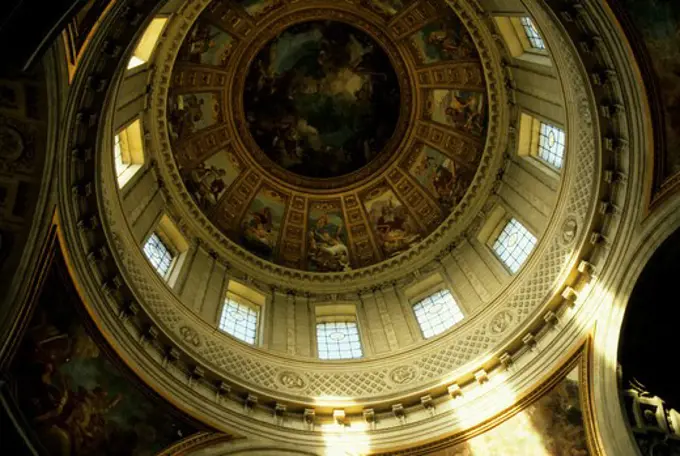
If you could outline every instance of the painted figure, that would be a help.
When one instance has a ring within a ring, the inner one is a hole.
[[[427,25],[413,35],[412,42],[419,59],[426,64],[452,60],[472,59],[477,57],[477,51],[472,39],[467,31],[457,18],[452,17],[444,21]]]
[[[224,180],[227,172],[223,169],[219,169],[214,166],[207,167],[202,163],[190,172],[191,179],[194,185],[192,194],[199,205],[203,208],[210,208],[217,204],[218,198],[226,188]]]
[[[324,212],[316,220],[308,234],[309,245],[308,254],[311,264],[313,270],[322,271],[345,271],[350,269],[349,258],[349,251],[344,240],[345,235],[342,220],[332,221],[328,212]],[[340,217],[334,214],[334,220]]]
[[[278,193],[269,189],[262,189],[252,200],[240,226],[240,241],[244,248],[265,259],[272,260],[275,256],[286,204],[286,200]]]
[[[192,27],[179,52],[178,59],[194,63],[220,66],[224,66],[231,52],[233,41],[230,35],[216,27],[200,20]]]
[[[364,0],[365,4],[379,13],[384,16],[388,17],[392,17],[399,13],[404,7],[408,2],[408,0]]]
[[[186,136],[213,125],[219,121],[219,105],[215,94],[211,93],[194,93],[190,94],[183,94],[173,97],[169,97],[168,114],[169,127],[171,139],[176,141]]]
[[[458,91],[456,90],[436,89],[432,91],[433,105],[432,120],[460,129],[476,136],[480,136],[485,130],[484,102],[483,93]]]
[[[244,224],[244,228],[243,233],[245,238],[252,248],[256,250],[263,250],[270,254],[274,247],[274,240],[272,236],[272,216],[270,207],[264,207],[259,211],[251,212],[247,220]]]
[[[469,177],[469,173],[458,170],[453,160],[436,150],[429,147],[425,146],[418,156],[411,168],[411,174],[434,196],[445,213],[451,211],[464,195],[470,183]]]
[[[246,11],[250,15],[256,18],[266,14],[283,5],[285,0],[236,0]]]
[[[310,22],[294,25],[268,44],[252,63],[246,81],[244,104],[246,115],[253,138],[264,153],[278,165],[289,171],[309,177],[325,178],[343,175],[361,168],[379,153],[393,134],[399,115],[399,83],[388,57],[368,35],[345,24],[333,22]]]
[[[408,249],[413,243],[420,239],[420,234],[414,225],[406,208],[396,198],[394,194],[391,190],[384,190],[375,196],[369,198],[365,203],[372,224],[376,235],[376,240],[387,256],[393,256],[404,250]]]
[[[54,285],[63,278],[55,275],[46,282],[46,290],[54,289],[59,292],[43,292],[36,314],[19,349],[20,353],[12,368],[12,386],[24,415],[33,428],[43,447],[53,456],[87,456],[97,454],[115,455],[152,456],[176,440],[178,428],[171,428],[170,419],[164,414],[154,410],[145,397],[105,359],[98,346],[87,333],[82,321],[66,302],[55,300],[53,296],[69,296],[62,285]]]

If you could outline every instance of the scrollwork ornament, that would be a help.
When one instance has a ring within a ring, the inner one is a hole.
[[[506,309],[504,309],[497,313],[491,320],[489,324],[489,328],[492,333],[497,334],[501,334],[505,332],[510,326],[514,320],[514,316],[512,312]]]
[[[399,366],[391,371],[389,375],[391,380],[395,383],[401,385],[409,383],[415,380],[417,376],[418,372],[414,367],[410,366]]]
[[[298,390],[305,388],[306,384],[305,380],[298,374],[292,371],[284,371],[279,375],[278,380],[281,385],[289,389],[293,389]]]
[[[564,221],[562,225],[561,230],[562,234],[561,239],[564,244],[567,245],[572,243],[576,237],[578,232],[578,222],[574,216],[568,216]]]
[[[201,347],[201,340],[199,335],[196,330],[189,326],[181,326],[179,331],[184,341],[196,347]]]

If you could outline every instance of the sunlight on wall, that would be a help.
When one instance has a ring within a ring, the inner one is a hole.
[[[358,456],[368,454],[370,450],[370,436],[367,435],[368,425],[364,423],[352,423],[350,427],[334,423],[321,425],[320,428],[325,444],[325,454],[329,456]]]

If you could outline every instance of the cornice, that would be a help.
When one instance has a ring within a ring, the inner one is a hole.
[[[601,69],[606,64],[607,48],[595,48],[579,60],[553,15],[535,6],[530,9],[544,31],[564,83],[568,114],[567,131],[578,140],[569,139],[567,161],[558,204],[549,227],[524,270],[496,300],[448,335],[385,358],[348,363],[324,363],[276,355],[227,340],[187,310],[151,270],[120,216],[121,209],[113,191],[112,164],[91,153],[107,153],[107,134],[98,134],[99,121],[105,122],[106,91],[117,78],[111,77],[124,54],[119,43],[131,38],[140,22],[133,19],[152,10],[155,2],[139,0],[131,10],[121,7],[110,14],[122,25],[103,24],[101,39],[92,41],[76,79],[67,114],[68,129],[60,145],[62,160],[59,179],[65,248],[80,292],[92,316],[113,346],[141,377],[179,407],[221,429],[231,428],[281,440],[295,433],[302,445],[323,440],[322,434],[308,428],[303,416],[303,408],[319,407],[318,422],[330,420],[329,408],[347,406],[351,411],[374,405],[379,429],[366,428],[360,413],[349,416],[379,446],[393,445],[396,440],[462,426],[458,411],[478,409],[477,418],[488,411],[502,388],[520,392],[533,386],[537,375],[559,362],[560,356],[584,334],[578,316],[592,313],[592,300],[602,295],[592,291],[594,273],[601,273],[613,248],[621,248],[616,219],[628,218],[632,208],[619,204],[625,182],[600,175],[601,163],[624,164],[626,130],[629,111],[604,120],[597,109],[606,97],[617,95],[617,75]],[[567,25],[588,26],[573,5],[554,4]],[[286,371],[307,379],[304,395],[284,389],[299,382],[278,383]],[[342,385],[347,400],[322,400],[324,389]],[[387,379],[394,368],[403,368],[417,373],[398,377],[415,379],[405,385]],[[438,410],[435,418],[420,405],[420,398],[430,392]],[[411,421],[405,429],[390,406],[399,403]],[[576,219],[577,235],[572,238],[563,236],[563,222]],[[283,424],[275,424],[277,401],[289,404]],[[458,1],[461,17],[474,17],[479,13]],[[456,395],[463,391],[463,401],[452,407],[447,387]],[[228,257],[235,274],[250,274],[239,270],[240,264]],[[591,90],[585,88],[592,82],[600,83]],[[86,190],[94,181],[96,192]],[[357,288],[367,286],[359,278]],[[380,386],[367,389],[372,381]],[[177,16],[188,16],[185,8]],[[513,364],[517,371],[506,370]]]

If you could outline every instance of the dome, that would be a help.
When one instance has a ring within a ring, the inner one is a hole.
[[[53,218],[67,268],[95,330],[136,376],[189,417],[231,436],[243,436],[253,455],[263,448],[308,454],[431,453],[496,427],[567,377],[569,381],[548,403],[567,412],[549,423],[558,427],[561,440],[583,449],[595,418],[570,407],[580,394],[590,407],[590,385],[609,399],[614,381],[609,335],[595,332],[626,291],[637,249],[660,242],[654,231],[672,217],[672,204],[656,214],[644,204],[652,174],[643,153],[651,142],[643,87],[608,10],[600,2],[435,0],[117,0],[104,12],[66,74],[68,95],[49,142],[55,150]],[[216,448],[201,453],[202,436],[190,445],[201,454],[239,454]],[[591,377],[591,357],[606,375]],[[604,348],[590,352],[591,341],[601,337]]]
[[[405,7],[366,2],[351,6],[347,4],[316,5],[312,10],[304,4],[279,4],[245,11],[258,21],[244,31],[220,18],[236,15],[240,8],[210,5],[201,13],[183,39],[173,65],[166,116],[171,149],[185,188],[204,217],[231,242],[260,259],[290,268],[321,273],[350,271],[375,264],[400,255],[430,235],[459,206],[475,178],[485,148],[488,119],[488,96],[480,56],[471,34],[451,9],[431,10],[427,23],[407,31],[384,25]]]

